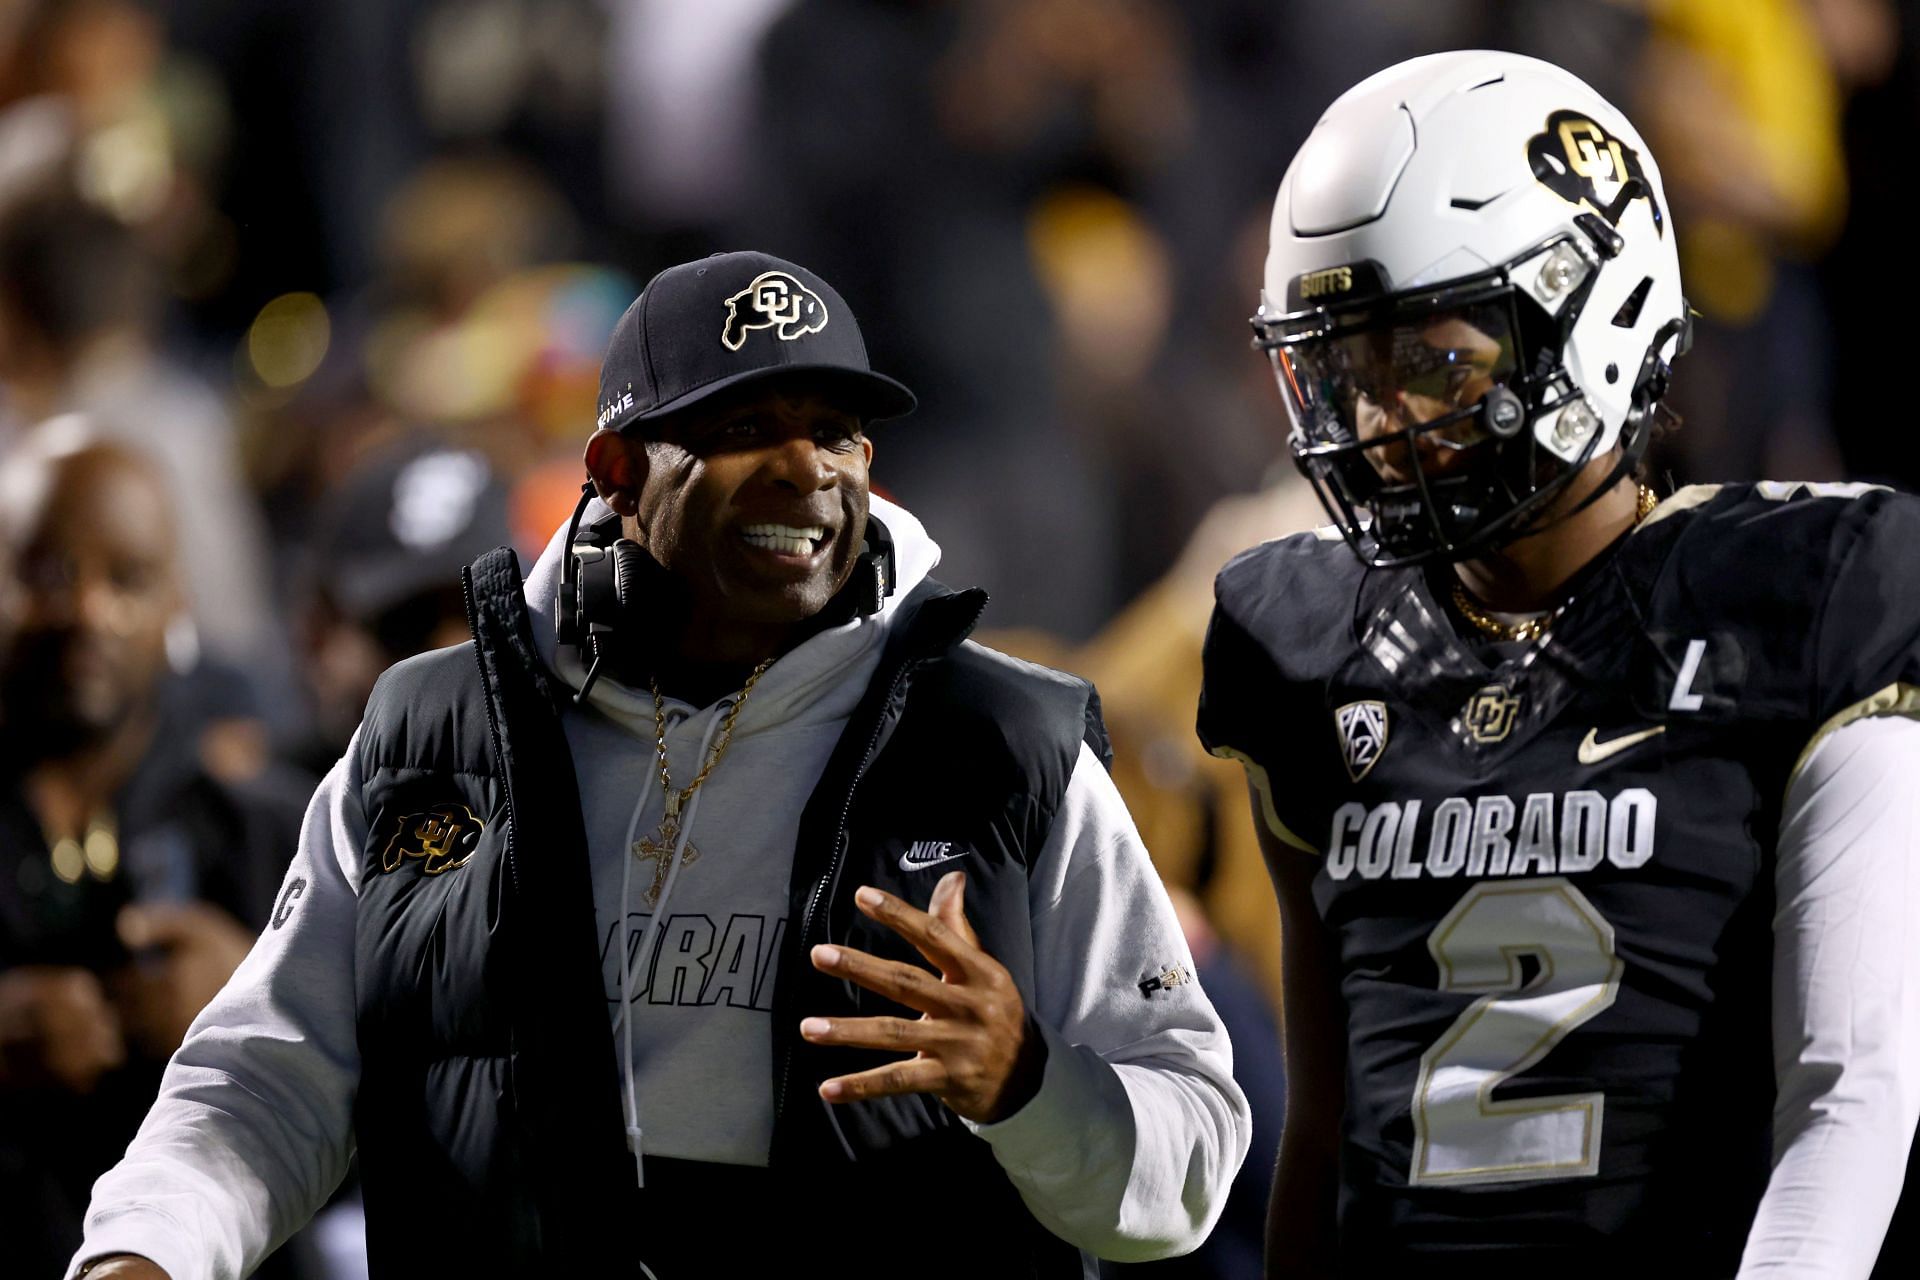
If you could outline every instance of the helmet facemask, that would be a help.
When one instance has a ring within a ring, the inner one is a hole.
[[[1463,559],[1528,533],[1593,455],[1604,433],[1565,365],[1562,354],[1600,273],[1604,252],[1565,232],[1491,271],[1433,286],[1334,302],[1254,319],[1255,345],[1268,353],[1291,417],[1290,452],[1355,552],[1377,567]],[[1620,440],[1638,457],[1638,412]]]

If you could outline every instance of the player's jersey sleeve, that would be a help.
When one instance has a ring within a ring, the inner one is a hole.
[[[1908,923],[1920,915],[1920,798],[1907,783],[1920,773],[1920,721],[1880,717],[1852,721],[1824,737],[1789,790],[1776,859],[1772,1023],[1776,1081],[1772,1173],[1746,1244],[1739,1277],[1864,1276],[1871,1271],[1900,1194],[1920,1100],[1920,941]]]
[[[1267,827],[1284,845],[1318,854],[1322,820],[1312,796],[1326,793],[1314,780],[1338,764],[1322,682],[1313,673],[1336,654],[1323,615],[1339,600],[1339,583],[1320,581],[1328,556],[1350,556],[1344,545],[1319,542],[1313,535],[1301,535],[1248,550],[1227,565],[1216,581],[1216,604],[1203,649],[1203,681],[1196,729],[1208,752],[1244,765]]]
[[[1823,734],[1862,716],[1894,714],[1920,715],[1920,497],[1872,490],[1855,499],[1835,535],[1835,560],[1815,635],[1813,719]]]

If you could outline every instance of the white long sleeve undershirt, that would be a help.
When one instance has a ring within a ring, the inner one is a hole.
[[[1818,746],[1789,789],[1778,842],[1773,987],[1774,1066],[1778,1088],[1774,1117],[1774,1169],[1748,1239],[1739,1275],[1744,1280],[1787,1276],[1799,1280],[1863,1280],[1870,1275],[1900,1191],[1920,1109],[1920,721],[1891,717],[1858,720],[1832,733]]]

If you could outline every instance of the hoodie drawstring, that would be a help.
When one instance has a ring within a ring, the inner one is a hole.
[[[690,837],[701,792],[696,789],[683,811],[660,897],[653,907],[636,956],[629,948],[631,938],[628,920],[634,858],[633,846],[638,827],[652,793],[653,772],[650,768],[631,816],[621,850],[623,873],[619,909],[621,952],[620,1006],[613,1029],[622,1036],[625,1131],[635,1159],[637,1185],[644,1189],[643,1136],[634,1073],[634,1019],[630,1016],[635,963],[646,964],[660,921],[664,916],[681,868],[683,854]],[[731,702],[730,698],[717,705],[695,755],[696,761],[704,761]]]

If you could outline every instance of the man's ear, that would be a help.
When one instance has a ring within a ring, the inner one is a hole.
[[[623,517],[633,518],[637,513],[640,493],[647,479],[648,458],[644,442],[604,428],[595,432],[589,440],[584,453],[584,462],[594,484],[597,496],[611,509]]]

